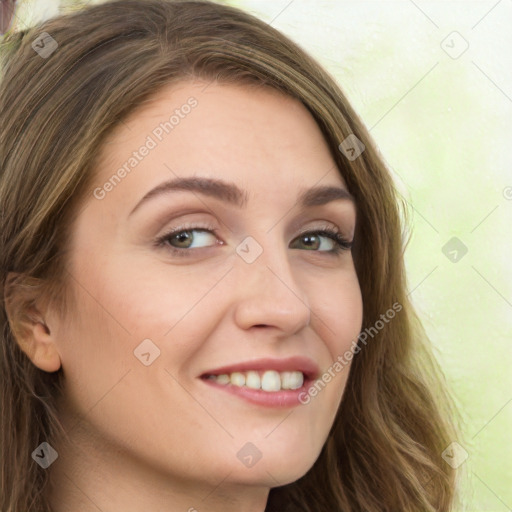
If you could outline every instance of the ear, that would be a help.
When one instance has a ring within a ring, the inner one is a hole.
[[[55,333],[49,325],[49,309],[42,306],[43,302],[41,295],[42,285],[39,280],[12,272],[7,275],[4,291],[4,299],[5,309],[11,330],[18,345],[29,358],[35,366],[46,372],[54,372],[60,369],[61,363],[60,355],[57,348]]]

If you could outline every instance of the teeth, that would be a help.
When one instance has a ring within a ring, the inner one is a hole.
[[[230,381],[230,376],[226,374],[222,374],[222,375],[217,376],[215,380],[220,384],[229,384],[231,380]]]
[[[261,389],[268,392],[273,392],[281,390],[291,390],[301,388],[304,381],[304,377],[303,373],[299,371],[283,372],[279,372],[272,370],[261,372],[256,371],[238,372],[234,372],[231,374],[224,374],[216,376],[212,375],[207,376],[209,379],[214,380],[218,383],[224,385],[230,384],[235,386],[246,387],[253,389]]]
[[[281,379],[280,374],[276,371],[265,371],[262,377],[261,384],[261,389],[265,391],[279,391],[281,388]]]
[[[304,378],[302,372],[283,372],[281,375],[281,387],[284,389],[296,389],[302,386]]]
[[[249,371],[248,373],[247,371],[245,385],[250,388],[255,389],[260,389],[261,387],[261,382],[260,375],[255,371]]]
[[[231,374],[231,384],[235,385],[236,386],[244,386],[246,381],[245,375],[243,373],[235,372]]]

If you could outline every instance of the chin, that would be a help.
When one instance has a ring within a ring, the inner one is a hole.
[[[251,467],[247,467],[247,471],[241,471],[243,465],[235,464],[236,476],[240,483],[277,487],[289,484],[303,477],[311,468],[318,457],[319,453],[311,453],[308,451],[298,449],[291,452],[293,456],[288,456],[288,453],[274,451],[274,453],[266,455],[262,452],[262,457]]]

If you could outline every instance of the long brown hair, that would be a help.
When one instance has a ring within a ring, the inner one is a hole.
[[[0,93],[0,188],[1,224],[0,273],[1,292],[0,413],[1,512],[52,512],[45,495],[49,473],[32,460],[31,454],[40,443],[64,435],[55,401],[62,391],[63,369],[49,374],[34,366],[20,346],[25,323],[30,321],[35,301],[48,300],[63,312],[72,306],[66,270],[66,239],[80,202],[90,194],[95,160],[107,135],[132,111],[166,85],[191,77],[222,83],[261,84],[299,99],[314,117],[357,204],[358,214],[353,254],[363,298],[363,327],[373,334],[366,342],[360,337],[339,411],[322,451],[311,469],[299,481],[271,489],[266,511],[296,511],[439,512],[451,510],[455,494],[455,472],[440,455],[457,436],[452,403],[425,334],[408,298],[404,262],[406,208],[368,133],[335,81],[302,49],[269,25],[242,11],[208,1],[124,0],[91,6],[6,37],[2,45],[2,83]],[[360,157],[352,159],[338,147],[352,133],[366,146]],[[32,43],[43,33],[50,34],[42,45],[51,53],[39,55]],[[381,317],[396,303],[402,307],[385,325]]]

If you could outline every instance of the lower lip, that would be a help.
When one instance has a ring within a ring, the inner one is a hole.
[[[301,388],[294,390],[285,390],[273,392],[269,392],[261,390],[253,389],[243,386],[237,386],[230,384],[220,384],[211,379],[206,379],[202,378],[201,380],[213,387],[235,395],[253,404],[274,408],[294,407],[300,405],[305,405],[298,399],[307,397],[308,389],[313,382],[310,380],[306,380]]]

